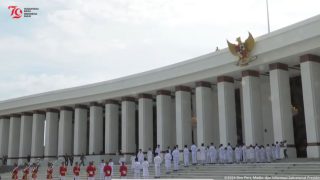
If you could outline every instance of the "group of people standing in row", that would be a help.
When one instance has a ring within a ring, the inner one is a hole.
[[[185,145],[181,153],[177,144],[172,150],[169,146],[166,151],[160,151],[160,145],[158,145],[153,153],[150,147],[145,156],[141,149],[136,154],[131,157],[131,168],[135,178],[149,178],[149,167],[154,163],[155,178],[160,178],[161,174],[161,165],[163,161],[167,174],[171,173],[172,164],[173,162],[173,171],[179,171],[180,156],[183,157],[183,163],[184,167],[188,167],[190,164],[195,165],[199,164],[203,165],[208,164],[221,164],[244,163],[261,163],[270,162],[280,159],[280,152],[281,150],[280,146],[284,147],[284,154],[285,158],[288,158],[286,150],[287,145],[285,140],[281,144],[277,142],[271,145],[267,144],[266,147],[256,144],[255,146],[237,145],[233,148],[229,143],[225,147],[222,143],[217,149],[212,142],[209,146],[204,146],[203,142],[199,148],[194,144],[189,147]],[[99,173],[100,179],[110,180],[112,177],[115,166],[111,158],[106,164],[103,159],[99,165]],[[35,163],[30,166],[26,163],[23,173],[22,179],[27,180],[29,175],[29,169],[32,168],[32,174],[31,176],[32,180],[36,180],[39,166]],[[94,180],[96,176],[96,168],[92,160],[86,168],[88,180]],[[128,172],[126,164],[125,156],[119,158],[120,169],[119,167],[120,177],[126,177]],[[77,161],[72,169],[74,180],[79,179],[81,167]],[[66,162],[62,162],[59,171],[60,179],[64,180],[67,174],[67,169]],[[53,179],[53,164],[48,162],[47,175],[47,180]],[[12,179],[17,180],[19,168],[16,164],[12,172]]]
[[[153,151],[149,148],[145,158],[145,156],[141,149],[140,149],[136,155],[131,157],[131,168],[133,171],[135,179],[141,177],[141,169],[143,178],[149,178],[149,169],[150,164],[154,163],[155,171],[155,178],[160,177],[160,170],[161,164],[164,159],[164,164],[167,174],[171,173],[172,164],[173,162],[173,171],[179,171],[180,155],[183,157],[183,163],[184,167],[188,167],[190,164],[194,165],[201,164],[203,165],[208,164],[221,164],[244,163],[262,163],[271,162],[275,160],[280,160],[281,145],[284,149],[284,154],[285,158],[288,158],[286,151],[286,141],[281,142],[281,144],[277,142],[271,145],[267,144],[266,146],[256,144],[255,146],[251,145],[250,146],[242,145],[237,145],[234,147],[232,147],[229,142],[225,147],[222,143],[217,149],[212,142],[208,147],[203,144],[199,147],[194,144],[189,147],[185,145],[181,155],[177,144],[172,150],[169,146],[166,151],[160,151],[160,146],[159,144],[155,150],[155,156],[153,159]],[[190,162],[190,153],[191,154],[191,164]]]

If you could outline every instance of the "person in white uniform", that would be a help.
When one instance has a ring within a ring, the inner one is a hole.
[[[122,155],[119,159],[119,165],[123,164],[121,163],[126,163],[126,160],[124,155]],[[120,154],[122,154],[121,151]]]
[[[161,170],[161,164],[162,160],[158,153],[156,153],[155,156],[154,160],[155,168],[155,178],[160,178],[161,174],[160,168]]]
[[[134,168],[134,178],[137,178],[135,179],[140,178],[140,174],[142,167],[138,159],[138,158],[135,159]]]
[[[141,165],[143,163],[144,159],[144,155],[142,151],[142,149],[139,149],[138,155],[137,153],[138,160],[140,163]]]
[[[236,145],[235,152],[235,161],[236,163],[240,163],[241,157],[241,151],[242,151],[239,145]]]
[[[233,162],[233,149],[230,144],[231,143],[228,143],[227,150],[227,160],[229,164],[232,164]]]
[[[210,164],[211,163],[210,160],[210,153],[209,148],[211,147],[207,146],[206,149],[206,158],[205,162],[206,164]]]
[[[260,152],[259,154],[260,149],[257,143],[254,150],[255,150],[255,162],[258,163],[260,162]]]
[[[198,149],[196,145],[194,143],[192,146],[191,144],[191,148],[192,160],[192,164],[195,165],[197,164],[197,151]]]
[[[171,164],[172,156],[167,149],[164,159],[165,159],[165,162],[166,174],[169,174],[171,170],[170,171],[171,168]]]
[[[261,145],[260,148],[260,161],[261,163],[265,163],[266,161],[266,153],[265,149],[263,145]]]
[[[178,171],[179,169],[179,163],[180,153],[178,148],[178,144],[173,151],[172,154],[173,157],[174,171]]]
[[[206,156],[206,149],[204,145],[204,143],[202,143],[200,149],[199,147],[200,152],[199,161],[200,159],[200,164],[204,165],[205,164]]]
[[[188,148],[187,149],[187,145],[185,145],[184,148],[183,152],[184,162],[184,167],[188,167],[189,165],[189,156],[190,152]]]
[[[267,162],[269,162],[270,163],[272,159],[272,151],[270,146],[269,145],[268,143],[266,146],[266,154]]]
[[[147,158],[144,158],[144,162],[142,163],[143,175],[142,174],[143,178],[149,178],[149,168],[148,170],[149,166],[149,161],[148,163]]]
[[[100,179],[103,179],[105,177],[104,170],[105,165],[106,165],[104,160],[102,159],[99,165],[99,173]]]
[[[281,148],[279,143],[278,142],[277,140],[275,145],[276,155],[276,159],[279,160],[280,160],[280,154]]]
[[[152,163],[153,156],[151,148],[149,148],[147,154],[148,162],[150,166]]]
[[[211,164],[215,164],[216,163],[217,155],[217,151],[213,143],[212,142],[209,148],[210,160],[210,161]]]
[[[172,153],[170,146],[168,146],[167,149],[168,150],[171,155]]]
[[[131,158],[131,169],[134,174],[134,168],[136,156],[132,155]]]
[[[255,162],[255,151],[252,145],[250,145],[250,147],[248,151],[248,155],[247,153],[249,161],[251,163]]]
[[[161,156],[161,152],[160,145],[157,145],[156,150],[155,148],[155,153],[156,153],[160,156]]]
[[[219,149],[219,162],[220,164],[224,164],[225,162],[225,153],[224,149],[223,144],[220,144]]]
[[[276,150],[275,145],[273,142],[271,148],[272,155],[272,159],[275,160],[276,160]]]
[[[247,148],[245,144],[243,144],[242,147],[242,162],[245,163],[247,162]]]

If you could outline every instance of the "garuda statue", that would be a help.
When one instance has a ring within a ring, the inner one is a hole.
[[[244,66],[248,64],[251,61],[257,58],[256,56],[252,57],[250,56],[250,52],[251,52],[255,45],[255,41],[251,33],[249,31],[249,37],[244,41],[246,42],[242,42],[240,37],[236,38],[237,44],[234,44],[230,43],[227,39],[229,50],[233,55],[238,57],[239,58],[237,64],[239,66]]]

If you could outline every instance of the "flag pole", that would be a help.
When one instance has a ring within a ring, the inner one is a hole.
[[[267,19],[268,29],[268,33],[270,33],[270,28],[269,15],[269,11],[268,0],[266,0],[266,4],[267,14]]]

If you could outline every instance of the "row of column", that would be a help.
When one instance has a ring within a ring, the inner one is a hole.
[[[97,103],[91,103],[89,109],[83,105],[76,105],[74,111],[74,128],[73,124],[73,108],[61,106],[60,110],[48,109],[45,113],[39,110],[32,113],[13,114],[9,117],[4,116],[0,117],[0,151],[2,155],[6,154],[10,157],[41,156],[53,157],[66,154],[85,154],[89,143],[89,154],[99,154],[103,149],[102,139],[103,135],[103,108],[105,108],[105,153],[118,153],[119,132],[118,128],[119,118],[119,102],[114,100],[107,100],[104,107]],[[256,143],[263,144],[267,139],[264,134],[266,127],[270,127],[272,133],[268,140],[272,142],[286,140],[289,148],[288,153],[295,156],[291,101],[288,66],[280,63],[275,63],[269,66],[270,72],[269,79],[270,89],[271,111],[264,108],[268,96],[260,92],[266,92],[261,83],[259,72],[250,70],[243,71],[241,83],[244,141],[247,145]],[[210,83],[202,81],[196,82],[195,94],[196,98],[197,137],[198,146],[202,143],[208,144],[212,142],[225,144],[230,143],[234,145],[237,141],[234,78],[220,75],[217,79],[217,86],[212,87]],[[175,100],[172,100],[170,91],[164,90],[157,91],[156,101],[157,131],[157,142],[163,151],[168,146],[172,146],[176,144],[181,148],[186,144],[191,144],[192,137],[191,87],[177,86],[175,90]],[[320,151],[320,94],[320,57],[312,55],[301,56],[301,72],[307,133],[308,149],[308,157],[320,157]],[[122,97],[121,102],[121,125],[122,131],[121,138],[121,149],[123,153],[134,153],[136,149],[135,136],[137,130],[135,124],[136,112],[135,97]],[[138,94],[139,149],[146,150],[153,147],[153,100],[151,94]],[[45,146],[42,145],[44,120],[46,120],[46,135]],[[90,123],[89,136],[89,142],[87,142],[87,130],[88,110]],[[272,112],[272,119],[265,118],[268,112]]]

